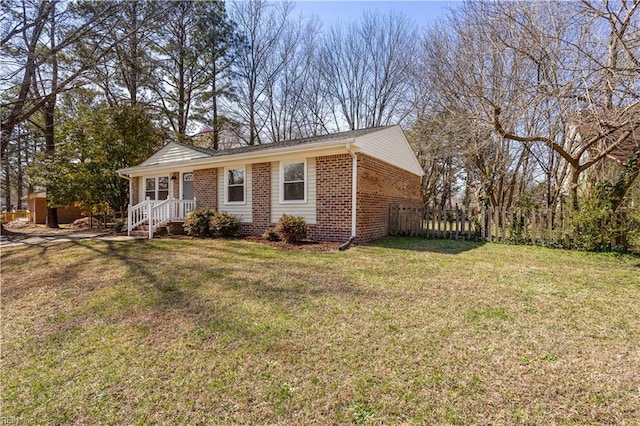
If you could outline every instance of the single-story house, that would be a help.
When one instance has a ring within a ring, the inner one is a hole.
[[[170,142],[138,166],[120,169],[119,174],[130,180],[129,228],[144,225],[150,227],[150,238],[156,226],[184,219],[184,215],[195,208],[207,208],[225,212],[241,217],[243,235],[260,235],[268,228],[273,227],[284,214],[304,217],[308,225],[310,238],[317,240],[343,241],[353,236],[363,242],[388,235],[390,204],[420,204],[422,169],[400,126],[390,126],[351,131],[307,138],[216,151]],[[146,218],[152,218],[151,226]]]

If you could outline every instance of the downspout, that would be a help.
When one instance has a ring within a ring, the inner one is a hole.
[[[351,146],[351,141],[345,145],[345,146],[352,158],[352,204],[351,227],[351,236],[347,242],[340,246],[339,250],[346,250],[356,238],[357,212],[357,155],[353,150]]]

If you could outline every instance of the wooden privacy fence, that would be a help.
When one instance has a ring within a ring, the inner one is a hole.
[[[11,212],[4,212],[0,213],[0,221],[3,223],[8,223],[17,220],[21,219],[27,221],[29,221],[31,217],[30,210],[18,210]]]
[[[391,205],[389,215],[390,220],[388,232],[392,235],[403,235],[420,236],[428,238],[460,239],[482,241],[498,241],[529,244],[552,244],[562,241],[567,238],[567,222],[565,212],[546,209],[525,211],[518,209],[509,211],[491,207],[479,209],[473,209],[466,207],[444,208],[437,206],[413,206]]]

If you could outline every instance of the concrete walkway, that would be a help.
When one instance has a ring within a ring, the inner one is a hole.
[[[129,241],[141,239],[145,239],[147,237],[137,236],[115,235],[106,235],[102,233],[88,231],[69,234],[56,234],[52,233],[34,234],[25,233],[20,235],[0,236],[0,248],[6,248],[24,246],[42,245],[52,243],[56,243],[82,241],[92,240],[97,241]]]

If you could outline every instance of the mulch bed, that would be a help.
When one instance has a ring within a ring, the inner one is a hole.
[[[322,252],[337,251],[342,242],[330,242],[320,241],[304,240],[297,244],[292,244],[281,241],[269,241],[259,236],[245,236],[243,237],[237,237],[236,240],[243,240],[267,245],[281,250],[290,251],[309,251]],[[162,235],[154,236],[154,238],[177,239],[197,239],[199,238],[186,235],[169,235],[166,234]]]
[[[292,244],[281,241],[269,241],[259,236],[248,236],[243,238],[243,239],[268,245],[279,249],[288,251],[303,250],[320,252],[333,251],[337,251],[339,246],[343,243],[337,242],[330,242],[318,241],[304,240],[297,244]]]

